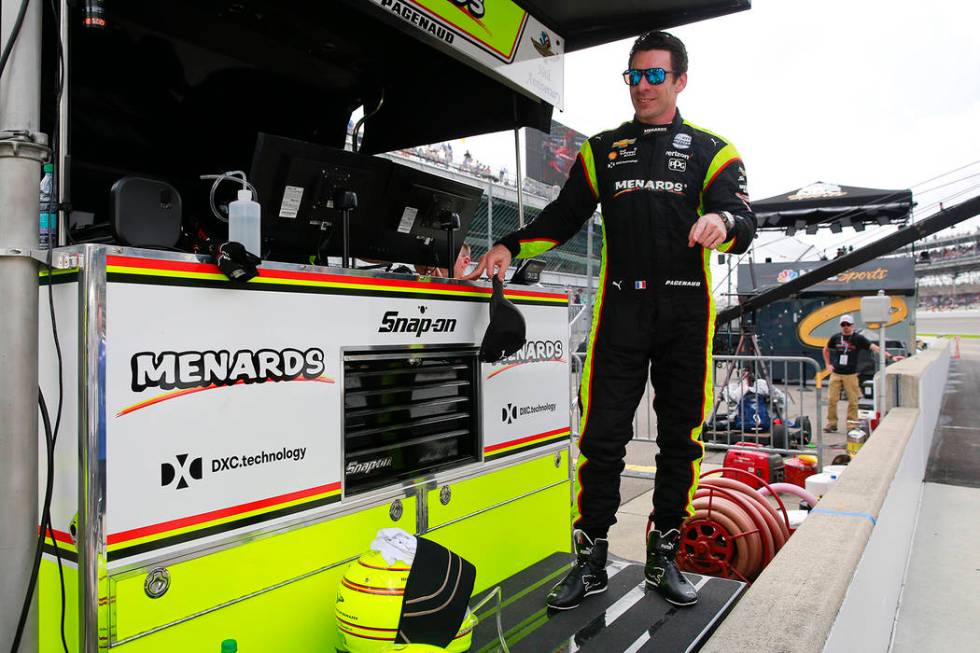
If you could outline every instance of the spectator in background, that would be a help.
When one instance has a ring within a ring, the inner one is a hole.
[[[880,351],[879,347],[860,334],[854,333],[854,319],[850,314],[844,314],[839,321],[841,331],[830,338],[823,349],[823,356],[827,370],[831,371],[828,393],[828,406],[827,421],[823,430],[834,433],[838,428],[838,405],[841,389],[845,392],[848,404],[847,419],[848,423],[858,422],[858,403],[860,395],[857,367],[858,351],[864,349],[869,349],[877,355]],[[886,359],[902,360],[902,356],[895,356],[886,352]]]

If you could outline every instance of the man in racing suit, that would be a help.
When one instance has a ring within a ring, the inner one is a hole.
[[[755,235],[755,220],[748,201],[744,166],[734,146],[724,138],[684,120],[676,108],[676,96],[686,85],[687,54],[682,42],[667,33],[653,32],[640,36],[630,54],[630,69],[624,73],[635,111],[634,119],[586,140],[560,194],[532,224],[503,238],[485,255],[469,278],[503,274],[513,258],[534,257],[572,238],[601,202],[603,234],[602,263],[580,393],[581,417],[577,476],[579,487],[573,537],[578,561],[548,597],[548,605],[559,610],[576,607],[585,596],[606,590],[606,537],[620,503],[619,484],[633,417],[649,376],[654,386],[659,448],[645,581],[675,605],[691,605],[697,601],[696,589],[679,573],[674,562],[679,542],[679,528],[689,515],[703,455],[701,429],[712,402],[712,347],[715,313],[710,270],[711,250],[744,253]]]

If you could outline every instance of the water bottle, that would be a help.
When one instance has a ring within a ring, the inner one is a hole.
[[[58,221],[57,200],[55,194],[54,165],[46,162],[43,166],[43,175],[40,184],[39,233],[40,249],[49,249],[57,246],[57,225]]]
[[[261,257],[261,235],[260,226],[261,216],[260,205],[252,199],[251,191],[247,189],[238,190],[238,199],[233,201],[229,205],[229,240],[241,243],[247,251],[257,256]]]

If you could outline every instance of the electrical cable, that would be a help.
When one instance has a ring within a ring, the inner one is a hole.
[[[11,648],[11,653],[18,653],[29,613],[32,606],[32,601],[38,578],[43,545],[47,523],[50,519],[49,513],[53,487],[54,464],[53,455],[53,434],[47,406],[40,388],[38,386],[38,403],[45,433],[47,449],[47,474],[42,511],[42,525],[39,531],[32,570]]]
[[[48,300],[53,339],[57,358],[58,398],[55,425],[51,440],[51,483],[52,489],[54,484],[54,465],[53,460],[60,428],[63,408],[64,391],[63,380],[63,360],[58,333],[53,294],[53,271],[52,266],[53,248],[49,247],[47,261],[48,283]],[[61,554],[54,531],[49,510],[47,517],[47,522],[42,529],[43,534],[50,531],[54,552],[58,567],[60,587],[60,634],[63,647],[65,653],[69,653],[65,632],[66,604],[66,595],[63,566]]]
[[[200,179],[205,180],[210,179],[214,179],[209,195],[209,205],[214,216],[219,220],[226,223],[228,222],[228,217],[221,214],[218,209],[215,203],[215,194],[218,187],[222,181],[231,181],[242,184],[242,190],[249,189],[252,193],[255,202],[259,202],[259,196],[255,187],[248,181],[244,172],[239,170],[234,170],[215,175],[201,175]]]
[[[363,124],[370,118],[377,114],[381,109],[385,100],[384,88],[382,88],[379,100],[375,108],[368,114],[361,117],[355,125],[352,131],[352,144],[351,142],[352,151],[356,153],[360,151],[360,144],[358,141],[358,134]]]
[[[26,12],[28,8],[30,0],[23,0],[21,4],[14,24],[7,42],[0,56],[0,78],[2,78],[4,72],[13,48],[18,37],[25,18]]]

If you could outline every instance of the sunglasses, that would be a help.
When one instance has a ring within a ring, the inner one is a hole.
[[[668,73],[674,73],[674,72],[657,67],[656,68],[638,69],[629,69],[623,72],[623,78],[626,84],[630,86],[635,86],[639,85],[640,81],[645,77],[648,83],[652,85],[659,85],[664,82]]]
[[[842,327],[850,327],[854,325],[852,323],[844,322],[843,322],[839,324]]]

